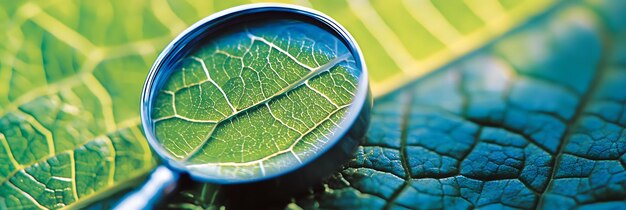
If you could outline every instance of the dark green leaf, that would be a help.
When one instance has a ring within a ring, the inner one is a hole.
[[[347,168],[330,180],[317,194],[295,201],[304,207],[339,208],[500,208],[547,209],[583,207],[596,208],[624,208],[623,200],[626,196],[626,173],[624,166],[626,147],[625,121],[626,93],[626,39],[623,20],[611,15],[624,14],[626,7],[623,3],[608,1],[595,5],[581,4],[563,5],[554,12],[533,22],[482,50],[452,65],[409,86],[376,101],[369,139],[359,150],[356,158]]]

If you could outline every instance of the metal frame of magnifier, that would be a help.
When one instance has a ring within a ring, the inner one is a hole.
[[[347,30],[330,17],[315,10],[300,6],[286,4],[268,3],[258,3],[234,7],[211,15],[195,23],[170,42],[157,58],[150,71],[144,85],[141,97],[141,120],[146,137],[151,147],[159,156],[165,166],[158,167],[149,179],[162,179],[159,184],[162,189],[166,183],[171,183],[178,178],[178,173],[188,173],[193,180],[210,183],[232,185],[242,184],[243,188],[250,187],[252,183],[261,183],[268,187],[273,187],[278,183],[289,184],[289,188],[298,188],[293,184],[305,186],[312,183],[306,183],[304,176],[318,176],[325,170],[337,170],[339,166],[330,166],[327,161],[336,161],[341,158],[349,159],[355,148],[364,137],[369,121],[369,114],[372,104],[368,81],[368,74],[362,53],[355,40],[347,31]],[[346,46],[352,54],[360,70],[359,79],[355,96],[346,115],[334,132],[330,134],[330,139],[322,150],[300,164],[276,174],[248,179],[230,179],[207,176],[188,171],[185,166],[172,159],[157,140],[155,135],[151,115],[151,109],[156,95],[173,72],[172,67],[182,58],[195,49],[196,45],[208,36],[226,28],[230,24],[235,24],[250,20],[252,15],[270,14],[271,13],[282,14],[302,19],[310,19],[309,23],[317,25],[336,35]],[[124,204],[135,203],[134,207],[145,208],[137,203],[153,204],[155,202],[147,200],[142,201],[140,196],[134,201],[122,201],[117,209],[132,207]],[[134,194],[151,194],[141,189]],[[160,196],[156,193],[152,193],[152,198]],[[134,195],[130,195],[124,200],[128,200]],[[172,168],[175,172],[167,170]],[[151,185],[149,180],[146,185]]]

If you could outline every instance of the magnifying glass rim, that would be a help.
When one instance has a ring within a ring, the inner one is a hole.
[[[187,172],[195,180],[220,184],[227,184],[255,182],[274,178],[294,171],[308,164],[322,155],[338,143],[357,119],[361,111],[367,102],[369,92],[368,71],[361,51],[356,41],[343,26],[328,16],[318,11],[303,6],[275,3],[256,3],[238,6],[215,13],[200,20],[186,29],[170,42],[159,55],[151,68],[143,87],[140,108],[142,126],[149,144],[168,168],[181,172]],[[268,175],[251,178],[235,178],[218,175],[210,176],[189,170],[186,164],[182,164],[171,158],[157,139],[153,131],[153,124],[151,116],[151,107],[153,102],[151,96],[159,90],[152,90],[156,85],[158,75],[160,71],[168,71],[163,66],[172,53],[185,52],[187,43],[203,33],[198,31],[206,25],[218,24],[242,16],[271,11],[292,13],[296,15],[302,15],[313,19],[333,30],[345,43],[352,54],[361,70],[355,96],[346,115],[340,124],[331,135],[328,141],[321,150],[298,165],[293,166],[280,172]]]

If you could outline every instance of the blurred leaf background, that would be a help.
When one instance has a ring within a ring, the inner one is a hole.
[[[147,71],[162,48],[179,33],[193,23],[217,11],[241,4],[252,3],[247,1],[165,0],[141,1],[60,1],[22,1],[0,0],[0,38],[5,41],[0,43],[0,162],[0,209],[21,207],[36,208],[82,207],[134,186],[157,164],[141,132],[139,120],[139,96]],[[570,1],[556,2],[540,0],[519,1],[509,0],[422,1],[416,0],[389,1],[375,0],[315,1],[283,1],[314,8],[331,16],[345,26],[356,39],[364,52],[374,95],[380,97],[401,87],[430,72],[439,69],[496,41],[504,34],[513,33],[521,26],[534,24],[533,20],[557,10],[565,4],[579,4],[590,10],[596,10],[594,5],[606,4],[594,1]],[[182,191],[181,195],[190,207],[210,207],[214,190],[208,185],[190,184],[191,192]],[[624,16],[599,12],[601,21],[609,22]]]

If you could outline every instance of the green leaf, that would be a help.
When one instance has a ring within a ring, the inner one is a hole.
[[[342,41],[329,32],[309,23],[279,19],[269,19],[245,24],[229,26],[229,30],[213,36],[180,61],[174,72],[160,91],[154,105],[153,119],[157,139],[172,158],[185,162],[189,170],[203,174],[222,174],[216,177],[240,178],[244,179],[276,174],[307,161],[325,148],[337,129],[347,129],[340,127],[355,95],[359,78],[361,74],[352,55]]]

